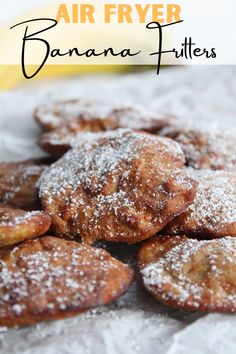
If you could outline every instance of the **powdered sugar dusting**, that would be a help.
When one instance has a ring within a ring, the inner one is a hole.
[[[82,183],[88,187],[93,184],[93,189],[99,190],[102,188],[104,179],[107,174],[116,173],[121,167],[121,162],[126,161],[127,169],[124,173],[129,174],[129,163],[137,157],[141,150],[152,143],[156,143],[153,148],[158,151],[160,161],[164,160],[165,154],[171,154],[182,160],[183,155],[179,145],[169,140],[146,134],[135,133],[127,129],[119,129],[110,132],[96,133],[87,133],[83,134],[76,144],[76,149],[70,151],[60,160],[65,163],[56,163],[43,174],[38,184],[40,185],[40,196],[50,193],[60,193],[59,184],[62,183],[62,190],[68,186],[75,189]],[[97,185],[92,182],[96,179]]]
[[[38,211],[27,212],[11,209],[6,209],[5,207],[1,208],[0,206],[0,227],[17,227],[15,228],[21,227],[21,225],[26,223],[30,221],[33,218],[42,216],[42,212]],[[44,222],[44,220],[40,221],[40,218],[38,218],[38,222],[39,224]]]
[[[124,129],[120,129],[109,132],[101,133],[87,133],[76,147],[67,153],[57,162],[44,172],[39,181],[40,194],[47,211],[55,211],[53,206],[57,205],[59,215],[63,214],[66,209],[68,216],[70,211],[75,227],[81,234],[90,224],[89,234],[97,235],[96,239],[104,236],[105,229],[111,240],[131,234],[137,236],[138,230],[153,233],[164,223],[164,217],[169,217],[169,209],[165,210],[167,200],[178,198],[179,193],[186,193],[193,188],[191,179],[187,178],[181,170],[184,163],[183,153],[177,143],[168,139],[144,133],[138,133]],[[178,213],[179,204],[171,213]],[[62,213],[58,205],[62,205]],[[111,217],[106,219],[109,212]],[[132,228],[127,227],[131,222]],[[149,199],[146,203],[145,198]],[[169,182],[170,186],[166,187]],[[82,220],[80,224],[76,226]]]
[[[5,333],[1,333],[1,354],[9,354],[9,350],[15,354],[21,353],[40,354],[47,351],[58,353],[62,351],[72,354],[83,353],[93,354],[95,344],[97,354],[103,354],[109,347],[109,352],[113,354],[153,353],[153,348],[158,348],[159,353],[190,353],[194,347],[196,352],[222,354],[227,344],[227,353],[235,353],[235,332],[236,316],[226,316],[219,314],[202,315],[183,312],[163,306],[160,302],[154,302],[139,283],[130,290],[125,298],[117,304],[105,307],[90,315],[83,315],[65,320],[33,326],[15,331],[9,330]],[[161,73],[157,79],[154,71],[145,73],[126,75],[68,78],[62,81],[40,83],[32,81],[29,87],[1,93],[0,98],[2,108],[0,122],[0,155],[1,161],[17,160],[42,156],[43,152],[37,147],[36,140],[40,132],[32,119],[32,112],[35,107],[46,102],[75,97],[106,97],[110,99],[118,95],[123,98],[131,98],[134,103],[141,102],[148,106],[152,100],[156,102],[159,110],[166,110],[185,117],[187,125],[188,120],[209,119],[235,123],[236,109],[235,101],[236,85],[236,72],[235,67],[226,66],[222,67],[200,66],[202,67],[162,69]],[[130,249],[124,247],[120,257],[129,257]]]
[[[225,236],[230,235],[234,236],[236,233],[236,174],[232,172],[219,171],[203,170],[198,171],[191,169],[186,169],[189,176],[198,182],[197,191],[194,201],[189,207],[187,211],[181,216],[170,223],[167,228],[167,233],[182,234],[180,233],[193,234],[201,234],[207,236],[210,234],[213,236]]]
[[[124,270],[130,271],[127,266],[117,262],[102,250],[79,244],[71,243],[51,237],[45,237],[38,240],[34,240],[17,247],[10,251],[8,256],[3,254],[0,260],[0,320],[12,313],[17,317],[20,316],[44,315],[45,313],[52,314],[58,311],[78,309],[85,310],[100,304],[99,301],[104,302],[103,298],[98,295],[103,288],[107,286],[107,283],[110,272]],[[113,286],[109,295],[111,299],[121,292],[121,288]],[[125,287],[126,285],[125,279],[123,279]]]
[[[188,165],[198,169],[205,168],[233,171],[236,169],[236,147],[235,143],[236,137],[236,131],[235,127],[228,124],[224,125],[218,122],[198,121],[184,121],[178,120],[169,127],[163,129],[160,135],[172,137],[179,142],[186,156],[187,163]]]
[[[36,182],[43,171],[47,167],[44,165],[38,165],[31,161],[24,161],[17,163],[4,163],[0,164],[0,203],[2,203],[29,210],[38,208],[38,194],[35,186]]]
[[[189,218],[198,219],[200,223],[207,223],[207,215],[213,224],[218,225],[225,223],[236,223],[236,174],[222,171],[204,171],[196,172],[192,170],[188,172],[190,176],[198,181],[197,193],[193,204],[189,208],[191,215]]]
[[[173,300],[179,305],[188,306],[192,307],[196,309],[203,306],[204,300],[209,308],[222,308],[225,306],[235,311],[236,294],[234,285],[231,283],[233,275],[236,269],[235,263],[236,257],[236,239],[230,237],[226,237],[218,240],[207,241],[199,241],[195,239],[179,238],[180,242],[173,246],[170,250],[165,252],[156,262],[146,265],[141,271],[145,287],[164,301]]]
[[[113,99],[105,100],[96,100],[91,101],[83,99],[76,100],[63,101],[43,106],[37,109],[36,114],[40,122],[44,125],[49,125],[53,128],[59,127],[63,124],[75,121],[91,121],[91,125],[94,120],[101,120],[110,119],[115,128],[119,128],[146,129],[159,129],[162,127],[167,125],[174,117],[160,112],[156,108],[144,105],[136,102],[135,106],[131,103],[127,101],[118,101]]]

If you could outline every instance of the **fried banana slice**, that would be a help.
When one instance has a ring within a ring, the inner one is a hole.
[[[144,242],[139,250],[138,261],[140,271],[144,286],[156,299],[170,306],[186,310],[214,311],[221,312],[236,312],[236,284],[235,280],[236,272],[236,238],[229,237],[213,240],[204,240],[190,239],[184,236],[181,237],[177,236],[158,236]]]
[[[133,272],[130,267],[111,257],[108,252],[72,241],[68,241],[54,237],[45,236],[39,239],[27,241],[14,248],[8,248],[0,250],[0,325],[10,327],[28,325],[43,321],[60,319],[78,314],[98,306],[109,303],[124,293],[130,285],[133,279]]]
[[[236,236],[236,173],[223,171],[199,170],[187,169],[187,174],[198,182],[197,191],[194,201],[185,212],[170,222],[162,232],[168,235],[179,235],[194,236],[202,238],[215,238],[227,236]]]
[[[19,162],[1,163],[0,166],[0,203],[10,205],[17,208],[21,208],[27,210],[32,210],[40,208],[40,203],[38,193],[36,186],[38,179],[47,166],[35,161],[30,160],[28,161]]]
[[[206,169],[236,171],[236,146],[235,142],[236,138],[236,128],[233,126],[220,124],[216,122],[211,122],[177,121],[169,127],[164,128],[159,134],[173,139],[179,143],[184,152],[188,166],[198,169]]]
[[[153,235],[164,227],[168,222],[181,213],[191,204],[195,195],[195,182],[186,176],[182,169],[185,161],[183,154],[177,143],[169,139],[159,137],[146,133],[139,133],[128,130],[123,129],[114,131],[96,134],[90,134],[86,140],[70,151],[43,173],[39,181],[41,199],[43,207],[52,217],[52,227],[56,234],[71,237],[81,237],[84,242],[90,244],[98,240],[118,242],[136,243]]]
[[[44,234],[48,231],[51,224],[51,220],[49,216],[43,212],[37,211],[28,212],[18,209],[13,209],[3,205],[0,205],[0,247],[2,247],[16,244],[23,241],[37,237]]]
[[[151,108],[137,103],[133,104],[121,102],[122,103],[93,100],[77,99],[79,100],[71,100],[61,101],[39,107],[35,112],[35,119],[43,128],[45,130],[49,131],[66,125],[70,126],[78,131],[94,131],[92,132],[111,130],[119,128],[127,128],[152,132],[156,132],[173,121],[174,117],[165,113],[158,112],[155,107]]]

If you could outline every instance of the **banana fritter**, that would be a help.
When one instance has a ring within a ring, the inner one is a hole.
[[[36,186],[37,181],[41,174],[45,169],[46,165],[38,163],[35,161],[30,160],[30,161],[2,163],[0,163],[0,203],[10,205],[17,208],[21,208],[27,210],[39,209],[40,205],[38,193]]]
[[[136,243],[153,235],[160,230],[176,216],[182,213],[191,203],[195,195],[195,183],[182,170],[185,160],[182,152],[177,143],[169,139],[159,137],[146,133],[139,133],[123,129],[114,131],[88,135],[88,139],[70,151],[43,173],[39,181],[41,199],[43,207],[52,217],[52,226],[57,235],[72,237],[80,236],[85,243],[92,243],[98,240],[104,240],[118,242]]]
[[[43,212],[37,211],[28,212],[18,209],[13,209],[8,207],[4,205],[0,205],[0,247],[8,246],[9,245],[13,245],[22,241],[34,238],[44,234],[48,231],[51,224],[51,220],[49,216]]]
[[[133,272],[128,266],[111,257],[108,252],[72,241],[68,241],[54,237],[45,236],[34,240],[27,241],[13,248],[7,248],[0,250],[0,325],[9,327],[27,325],[42,321],[65,318],[111,302],[125,292],[133,280]]]
[[[194,236],[202,238],[214,238],[228,236],[236,236],[236,173],[223,171],[199,170],[187,169],[188,176],[198,181],[197,192],[194,201],[184,213],[180,215],[169,223],[163,232],[168,235],[179,235]]]
[[[140,104],[136,102],[134,107],[128,103],[121,103],[91,100],[77,99],[79,100],[71,100],[61,101],[39,107],[35,112],[35,120],[47,131],[67,125],[78,131],[100,131],[113,130],[119,128],[128,128],[138,130],[143,130],[151,132],[156,132],[163,127],[169,124],[174,118],[173,116],[157,111],[155,107],[151,108]]]
[[[236,238],[229,237],[213,240],[204,240],[190,239],[184,236],[181,237],[177,236],[158,236],[144,242],[141,247],[138,256],[139,267],[145,288],[149,292],[158,300],[168,305],[186,310],[214,311],[221,312],[236,312]]]
[[[185,154],[187,165],[197,169],[208,169],[219,170],[236,171],[236,146],[235,142],[236,138],[236,128],[233,126],[220,124],[215,122],[189,121],[184,121],[180,121],[173,122],[171,126],[163,129],[160,134],[167,137],[172,138],[180,144]]]
[[[52,131],[46,132],[41,135],[39,139],[39,144],[43,150],[44,150],[48,153],[55,158],[59,158],[64,155],[67,151],[73,147],[75,147],[83,141],[87,139],[91,133],[91,138],[95,133],[94,137],[95,136],[100,133],[89,132],[82,132],[77,130],[72,127],[67,126],[63,126],[60,128],[58,128]],[[99,134],[104,134],[102,132]]]

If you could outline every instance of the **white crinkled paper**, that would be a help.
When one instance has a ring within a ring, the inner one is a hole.
[[[236,316],[232,315],[188,313],[168,308],[156,302],[144,291],[137,276],[136,281],[127,294],[112,305],[69,319],[51,322],[16,330],[6,330],[2,328],[0,334],[0,354],[7,354],[91,354],[134,354],[138,353],[195,354],[206,354],[236,353]],[[36,143],[40,130],[32,119],[32,113],[35,107],[42,103],[65,98],[85,97],[90,98],[123,99],[148,104],[155,102],[158,110],[163,110],[188,119],[219,120],[217,121],[236,123],[236,67],[220,67],[171,68],[161,71],[159,76],[152,72],[122,76],[97,76],[81,77],[64,81],[33,83],[27,83],[26,88],[20,88],[14,91],[0,93],[0,161],[18,160],[42,156],[42,151],[37,147]],[[136,247],[110,246],[110,253],[134,265]]]

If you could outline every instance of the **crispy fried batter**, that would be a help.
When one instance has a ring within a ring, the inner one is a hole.
[[[22,208],[28,210],[40,209],[40,204],[38,195],[38,191],[36,187],[36,183],[41,174],[45,169],[46,165],[42,164],[41,161],[36,162],[36,161],[29,160],[29,161],[18,162],[2,163],[0,165],[0,203],[10,205],[17,208]]]
[[[83,141],[87,139],[94,134],[98,134],[100,133],[88,132],[82,132],[69,126],[63,126],[60,128],[58,128],[52,131],[43,133],[39,139],[39,144],[42,148],[44,150],[52,156],[58,158],[64,155],[67,151],[73,147],[75,147]],[[100,132],[101,136],[102,136],[103,132]]]
[[[236,236],[236,173],[232,172],[205,170],[199,170],[187,169],[188,176],[198,181],[197,192],[194,201],[185,212],[170,222],[162,232],[168,235],[181,235],[194,236],[208,238],[214,238],[228,236]]]
[[[72,241],[68,241],[54,237],[46,236],[35,240],[27,241],[14,248],[8,248],[0,251],[0,325],[11,327],[18,325],[27,325],[46,320],[59,319],[75,315],[101,305],[109,303],[124,293],[132,282],[133,272],[128,266],[111,257],[108,252]]]
[[[118,242],[136,243],[153,235],[164,227],[171,219],[185,210],[193,200],[195,193],[195,182],[188,178],[182,170],[184,163],[183,154],[177,143],[169,139],[157,137],[153,135],[122,129],[97,135],[89,133],[90,138],[70,151],[48,169],[40,178],[40,194],[44,210],[51,213],[53,228],[57,235],[76,237],[80,236],[85,243],[92,243],[98,240],[104,240]]]
[[[13,209],[3,205],[0,205],[0,247],[8,246],[9,245],[13,245],[22,241],[34,238],[38,236],[42,235],[47,232],[51,224],[51,220],[49,216],[43,212],[37,211],[28,212],[18,209]]]
[[[160,133],[160,135],[172,138],[180,144],[186,156],[187,165],[199,169],[206,169],[236,171],[236,130],[234,126],[220,124],[215,122],[176,121],[169,127],[163,129]]]
[[[175,117],[157,111],[156,108],[149,108],[140,104],[136,103],[135,106],[125,103],[121,103],[101,101],[90,101],[82,99],[78,100],[73,100],[61,101],[39,107],[35,112],[35,119],[43,128],[43,129],[48,131],[67,125],[78,131],[94,131],[92,132],[111,130],[119,128],[129,128],[139,130],[143,130],[151,132],[156,132],[163,127],[168,125]]]
[[[168,305],[186,310],[214,311],[223,312],[236,312],[236,238],[228,237],[215,240],[202,240],[190,239],[184,236],[180,237],[176,236],[158,236],[146,241],[141,246],[138,256],[138,261],[141,274],[145,288],[158,300]]]

